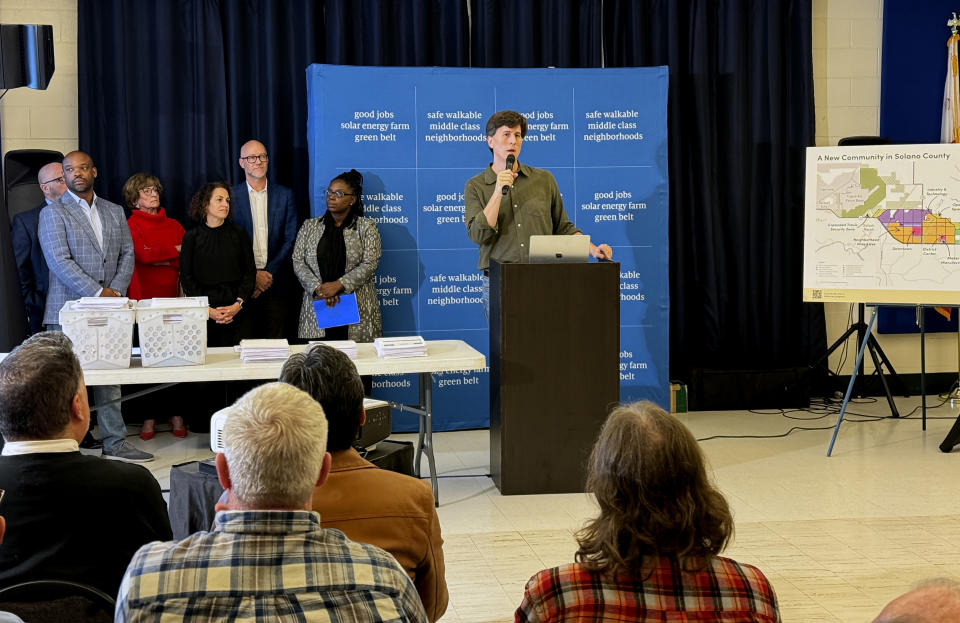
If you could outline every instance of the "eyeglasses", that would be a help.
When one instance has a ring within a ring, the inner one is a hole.
[[[334,198],[341,199],[345,196],[355,196],[355,193],[347,193],[340,190],[332,191],[328,189],[324,191],[327,198]]]
[[[40,182],[40,186],[45,185],[53,183],[65,183],[64,177],[62,176],[60,177],[51,179],[44,182]]]
[[[252,155],[240,158],[246,161],[250,164],[254,164],[258,162],[268,162],[269,158],[268,154],[261,154],[257,155]]]
[[[146,187],[139,190],[140,193],[151,195],[155,194],[159,194],[159,189],[156,187],[150,186],[152,187]]]
[[[68,174],[75,171],[79,171],[86,172],[91,170],[95,167],[91,164],[81,164],[83,165],[71,166],[64,166],[63,171]]]

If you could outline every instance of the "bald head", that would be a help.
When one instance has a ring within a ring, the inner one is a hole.
[[[241,157],[249,155],[255,155],[266,152],[266,148],[264,144],[257,140],[249,140],[241,146]]]
[[[960,621],[960,584],[948,579],[937,579],[922,583],[916,588],[896,598],[885,607],[874,621],[874,623],[944,623]]]
[[[241,167],[245,172],[247,183],[256,190],[261,190],[265,187],[266,181],[266,175],[268,167],[267,156],[267,149],[260,141],[254,140],[248,140],[241,148],[239,163]]]
[[[38,177],[38,182],[45,198],[51,202],[55,201],[66,192],[66,186],[64,182],[62,164],[58,162],[54,162],[44,166],[39,170]]]
[[[91,156],[85,152],[79,150],[75,150],[67,153],[64,157],[63,164],[66,165],[68,161],[72,160],[81,161],[88,161],[91,163],[93,162]]]

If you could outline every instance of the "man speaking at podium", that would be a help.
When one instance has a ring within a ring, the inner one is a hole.
[[[529,256],[529,238],[533,235],[582,235],[581,231],[570,221],[564,209],[562,198],[551,172],[521,164],[517,159],[527,130],[527,120],[520,114],[509,109],[493,114],[486,123],[487,144],[493,155],[493,162],[483,171],[466,182],[464,195],[465,220],[469,238],[479,245],[478,268],[483,271],[482,283],[484,315],[489,319],[489,264],[491,259],[504,263],[526,262]],[[599,259],[612,259],[612,250],[608,244],[591,245],[590,254]]]

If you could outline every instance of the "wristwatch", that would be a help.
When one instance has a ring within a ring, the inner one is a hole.
[[[242,298],[237,297],[236,300],[236,301],[240,306],[241,310],[242,309],[244,301]]]

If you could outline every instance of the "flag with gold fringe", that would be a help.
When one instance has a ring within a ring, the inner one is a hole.
[[[941,125],[941,143],[960,143],[960,83],[957,78],[960,74],[960,61],[958,61],[958,43],[960,36],[954,30],[947,42],[948,52],[946,77],[944,91]],[[937,307],[934,309],[948,320],[951,319],[952,307]]]

